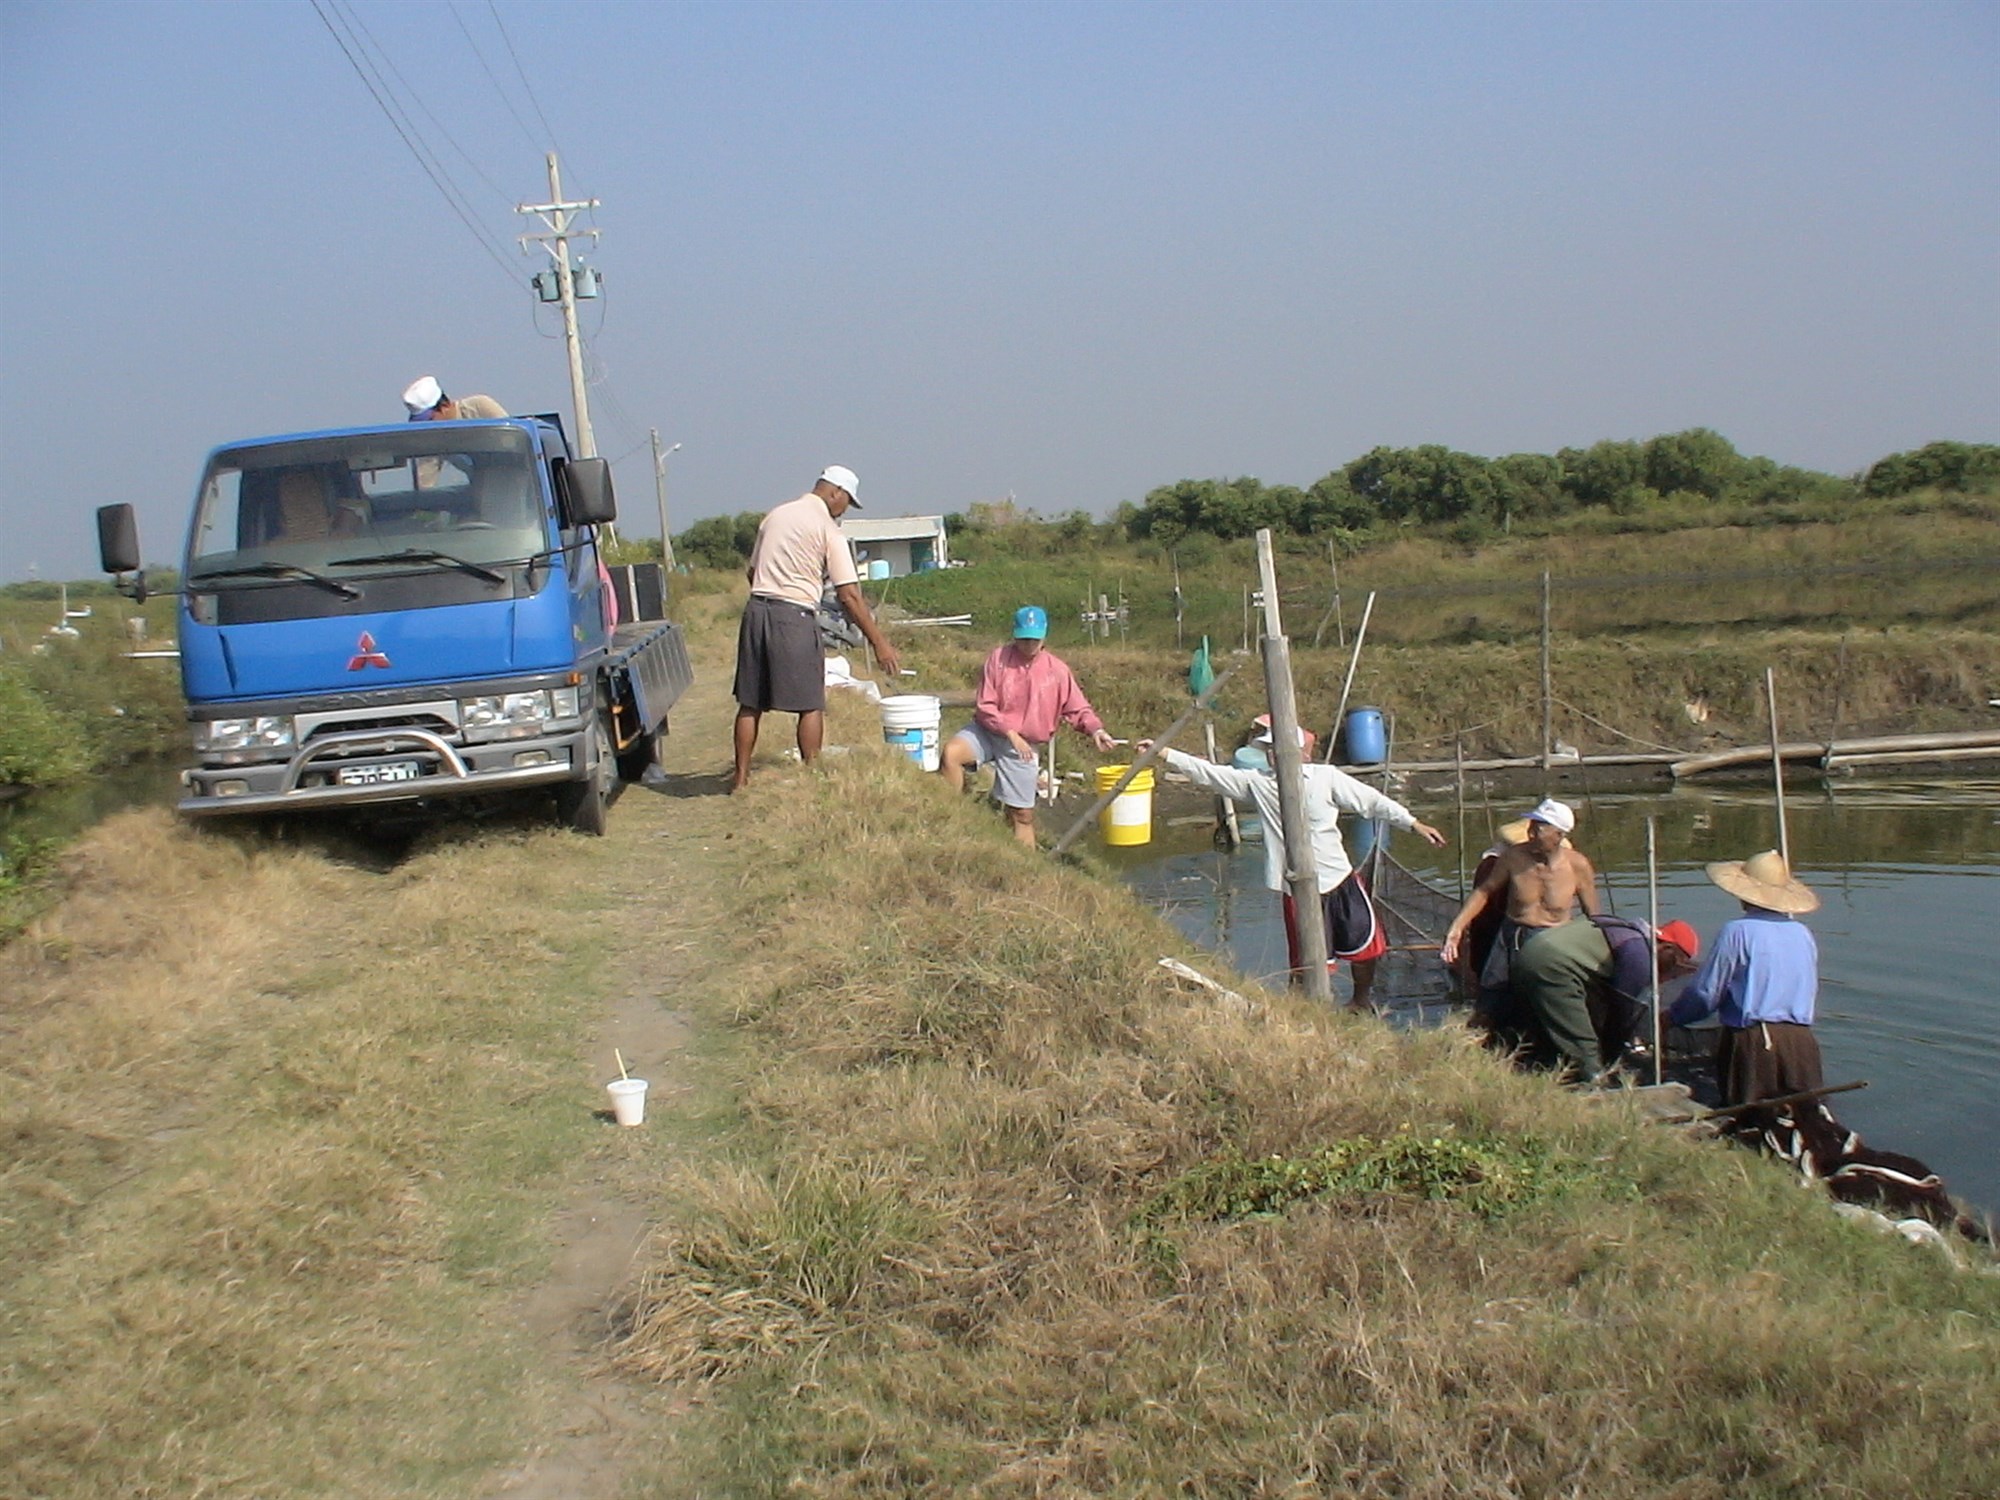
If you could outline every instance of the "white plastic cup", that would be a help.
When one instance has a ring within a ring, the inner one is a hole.
[[[622,1078],[611,1082],[607,1086],[611,1096],[617,1123],[623,1127],[633,1127],[643,1124],[647,1086],[647,1080],[632,1078]]]

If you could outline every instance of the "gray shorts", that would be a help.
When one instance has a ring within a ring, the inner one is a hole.
[[[976,752],[975,766],[993,765],[995,774],[993,798],[1004,806],[1016,808],[1031,808],[1036,805],[1039,773],[1039,762],[1020,759],[1011,741],[1006,736],[989,731],[975,721],[957,732],[953,739],[967,742]]]
[[[763,595],[751,595],[740,625],[734,695],[740,706],[751,709],[801,713],[825,709],[825,659],[813,608]]]

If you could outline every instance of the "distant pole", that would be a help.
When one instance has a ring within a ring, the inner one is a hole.
[[[1551,621],[1551,578],[1548,570],[1544,570],[1541,579],[1541,682],[1542,716],[1541,768],[1546,772],[1551,768],[1553,739],[1552,718]]]
[[[661,531],[663,567],[670,571],[674,568],[674,557],[671,539],[665,475],[665,459],[681,449],[682,444],[678,442],[662,452],[657,427],[649,430],[656,483],[656,492]]]
[[[1789,872],[1791,866],[1785,803],[1782,757],[1779,742],[1778,717],[1775,699],[1775,684],[1774,669],[1767,666],[1765,676],[1765,689],[1769,716],[1770,740],[1779,840],[1779,851]]]
[[[1177,650],[1184,649],[1183,626],[1184,600],[1178,566],[1178,555],[1176,550],[1172,555],[1174,582],[1173,594],[1176,629],[1176,642]]]
[[[1332,764],[1349,696],[1377,594],[1371,590],[1367,598],[1348,666],[1332,726],[1328,736],[1325,763]]]
[[[1272,756],[1277,775],[1282,828],[1288,866],[1287,877],[1294,903],[1305,990],[1309,998],[1330,1003],[1333,992],[1327,968],[1326,932],[1318,886],[1318,874],[1305,812],[1303,764],[1288,641],[1283,635],[1270,530],[1266,527],[1256,532],[1263,597],[1263,652],[1272,730]]]
[[[577,427],[577,452],[580,457],[595,457],[597,453],[589,412],[575,304],[574,282],[568,244],[578,212],[599,206],[599,200],[563,201],[557,154],[551,151],[546,156],[551,202],[543,205],[517,205],[517,212],[539,216],[550,232],[522,237],[523,241],[533,240],[545,244],[557,270],[574,411]],[[595,237],[596,230],[583,231]]]

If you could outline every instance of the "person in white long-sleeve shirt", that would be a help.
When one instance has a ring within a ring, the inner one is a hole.
[[[1362,876],[1351,864],[1338,826],[1341,811],[1415,832],[1436,848],[1448,842],[1442,832],[1420,821],[1395,800],[1331,766],[1308,763],[1302,767],[1305,787],[1304,815],[1315,863],[1331,971],[1342,959],[1350,964],[1353,986],[1349,1008],[1369,1011],[1377,960],[1388,948]],[[1297,914],[1287,880],[1288,866],[1276,775],[1270,769],[1246,770],[1220,765],[1166,747],[1159,759],[1200,787],[1257,807],[1265,826],[1265,884],[1283,898],[1291,968],[1296,975],[1303,969]],[[1252,742],[1269,748],[1272,734],[1267,728]],[[1138,742],[1142,755],[1152,742]]]

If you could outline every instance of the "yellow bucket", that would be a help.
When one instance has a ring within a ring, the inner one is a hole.
[[[1150,843],[1152,799],[1155,775],[1149,766],[1140,772],[1099,814],[1100,830],[1105,844],[1115,846],[1138,846]],[[1126,764],[1100,766],[1096,771],[1096,785],[1100,796],[1110,791],[1129,768]]]

